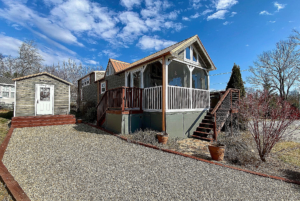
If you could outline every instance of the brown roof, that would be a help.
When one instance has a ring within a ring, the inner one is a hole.
[[[13,81],[17,81],[33,77],[43,75],[47,75],[63,82],[70,85],[74,85],[72,84],[71,83],[64,80],[51,74],[46,72],[41,72],[43,73],[40,73],[29,75],[26,76],[13,79]]]
[[[127,69],[130,64],[130,63],[125,62],[113,59],[109,59],[109,60],[111,63],[115,71],[115,73],[117,73],[123,70]]]

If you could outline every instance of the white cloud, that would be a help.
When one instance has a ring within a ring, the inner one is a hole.
[[[209,9],[205,9],[207,10],[203,11],[201,15],[203,15],[203,16],[208,14],[209,13],[213,12],[213,10]]]
[[[274,6],[277,7],[277,11],[281,10],[282,9],[287,5],[285,4],[279,4],[278,2],[274,2]]]
[[[246,48],[247,47],[250,45],[246,44]]]
[[[38,28],[43,32],[49,36],[58,40],[71,44],[76,44],[80,46],[84,46],[82,44],[78,42],[76,37],[67,29],[61,27],[49,19],[44,17],[41,17],[29,8],[22,4],[14,2],[8,1],[4,1],[4,4],[8,7],[5,9],[0,9],[0,17],[4,18],[12,22],[18,23],[20,25],[27,28],[30,27],[36,26]]]
[[[13,27],[17,30],[22,30],[22,27],[17,24],[12,24],[12,28]]]
[[[208,21],[214,19],[225,19],[225,14],[229,11],[225,10],[220,10],[215,13],[207,17],[207,19]]]
[[[258,14],[263,15],[273,15],[267,11],[263,10],[265,11],[262,11]]]
[[[121,5],[122,5],[128,9],[132,9],[135,5],[139,6],[141,4],[141,0],[122,0],[120,1]]]
[[[175,41],[166,40],[162,39],[159,39],[158,36],[151,37],[149,36],[145,36],[145,35],[140,38],[138,43],[137,46],[142,49],[145,50],[151,50],[156,49],[154,50],[158,51],[162,49],[172,45],[176,43]]]
[[[109,57],[110,58],[116,58],[120,56],[120,54],[117,54],[117,53],[110,50],[104,50],[97,55],[99,56],[103,56],[104,55]]]
[[[94,60],[85,60],[85,63],[93,65],[96,65],[100,63]]]
[[[12,37],[6,36],[5,35],[1,33],[0,36],[1,45],[0,46],[0,53],[2,53],[4,55],[10,55],[14,57],[18,56],[19,47],[22,45],[23,41],[20,40]]]
[[[131,42],[144,32],[148,31],[148,28],[143,20],[140,19],[138,14],[134,12],[128,11],[121,13],[119,16],[120,21],[125,25],[121,32],[118,36],[124,41]]]
[[[232,17],[236,15],[238,13],[236,12],[232,12],[230,17]]]
[[[215,6],[217,10],[224,10],[229,9],[234,5],[238,3],[238,1],[236,0],[217,0],[213,3],[215,3]]]
[[[178,11],[174,11],[170,12],[170,13],[168,17],[170,19],[175,20],[176,19],[178,15]]]
[[[200,17],[200,15],[201,14],[197,13],[189,17],[194,19]]]
[[[268,21],[271,23],[275,23],[277,21]]]
[[[190,21],[191,20],[187,17],[182,17],[182,20],[186,21]]]
[[[202,6],[201,1],[202,0],[190,0],[190,3],[193,8],[196,9],[200,8]]]
[[[232,22],[226,21],[222,24],[224,25],[228,25],[233,23]]]
[[[96,51],[98,49],[92,48],[90,49],[88,50],[90,51]]]

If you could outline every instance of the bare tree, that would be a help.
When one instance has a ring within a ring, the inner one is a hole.
[[[300,79],[300,54],[297,53],[296,48],[297,45],[295,43],[292,39],[285,41],[281,41],[276,44],[276,48],[270,51],[264,52],[260,55],[258,57],[257,61],[253,62],[256,68],[250,66],[250,71],[254,75],[248,78],[249,83],[255,85],[264,86],[267,82],[270,89],[276,89],[279,93],[280,97],[286,100],[292,87],[296,87],[299,83]]]
[[[44,60],[40,54],[38,50],[34,41],[32,39],[31,41],[27,41],[23,42],[19,50],[19,57],[17,61],[15,70],[17,74],[17,76],[24,76],[29,74],[40,73],[43,67],[42,63]]]
[[[270,99],[267,91],[258,91],[254,93],[248,95],[241,100],[239,105],[240,117],[246,124],[247,129],[251,134],[256,144],[257,149],[261,160],[265,162],[267,157],[276,143],[283,139],[287,139],[289,137],[293,137],[294,131],[298,130],[300,126],[290,127],[299,117],[299,112],[293,108],[290,104],[279,97],[277,97]],[[275,101],[276,107],[272,107],[271,101]]]

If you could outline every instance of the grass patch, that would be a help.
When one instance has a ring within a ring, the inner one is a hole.
[[[284,161],[286,163],[300,167],[300,143],[294,142],[288,142],[282,141],[284,142],[280,142],[275,145],[272,151],[272,153],[276,154],[280,160]]]

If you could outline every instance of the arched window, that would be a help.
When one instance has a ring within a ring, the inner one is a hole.
[[[181,63],[174,61],[172,61],[168,69],[168,84],[173,86],[186,87],[190,87],[190,72],[186,64]]]
[[[201,89],[209,90],[208,89],[208,80],[206,72],[202,69],[196,68],[195,67],[192,73],[192,88]]]

